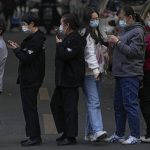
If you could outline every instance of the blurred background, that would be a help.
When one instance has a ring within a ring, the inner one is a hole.
[[[65,13],[73,13],[77,15],[81,24],[83,23],[83,18],[85,9],[88,7],[92,7],[96,8],[99,12],[101,16],[101,25],[105,27],[104,31],[108,32],[112,32],[113,28],[113,27],[108,24],[109,21],[113,19],[115,20],[117,11],[119,10],[121,6],[128,5],[133,6],[135,10],[139,13],[141,13],[142,7],[143,9],[145,3],[150,0],[0,0],[0,18],[2,18],[6,20],[7,26],[7,30],[10,31],[14,30],[20,26],[20,20],[21,16],[26,12],[31,11],[38,12],[41,19],[40,23],[44,28],[47,34],[54,34],[55,29],[58,25],[59,27],[60,17]]]

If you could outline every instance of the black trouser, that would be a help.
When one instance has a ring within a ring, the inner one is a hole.
[[[24,88],[20,87],[21,95],[23,109],[26,125],[26,133],[27,137],[39,137],[41,134],[40,128],[39,119],[37,108],[37,97],[39,89],[39,85],[38,87],[34,87]]]
[[[67,137],[76,137],[78,134],[78,105],[79,93],[78,88],[72,88],[60,87],[56,87],[52,97],[51,104],[51,109],[54,119],[55,123],[58,133],[65,133]]]
[[[150,138],[150,72],[146,72],[144,75],[143,82],[143,87],[140,92],[140,103],[141,109],[144,119],[146,123],[147,129],[147,134]]]

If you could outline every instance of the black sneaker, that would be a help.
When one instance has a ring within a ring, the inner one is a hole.
[[[55,140],[57,141],[57,142],[62,140],[66,138],[66,136],[67,135],[63,134]]]
[[[60,146],[73,145],[75,145],[77,142],[75,138],[71,137],[72,138],[69,137],[68,139],[68,137],[60,141],[58,141],[57,145]]]
[[[41,144],[42,144],[42,141],[41,137],[38,137],[34,138],[30,138],[26,140],[21,141],[21,146],[25,147],[32,146],[37,146]]]
[[[20,140],[20,144],[21,144],[29,140],[29,138],[21,141]]]

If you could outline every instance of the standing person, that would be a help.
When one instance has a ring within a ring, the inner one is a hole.
[[[6,28],[5,24],[3,20],[0,20],[0,95],[2,93],[3,89],[3,80],[5,65],[8,53],[7,50],[6,44],[3,38],[3,34],[4,34]]]
[[[26,134],[29,139],[22,141],[21,140],[21,145],[24,146],[30,146],[37,145],[41,144],[42,140],[41,139],[41,133],[40,129],[39,118],[37,108],[37,97],[39,89],[40,88],[44,78],[45,72],[45,48],[44,50],[45,37],[44,33],[40,30],[38,26],[39,24],[39,18],[37,14],[29,12],[29,13],[24,14],[22,18],[22,31],[24,32],[28,32],[31,34],[25,38],[20,46],[16,43],[12,41],[9,41],[10,48],[12,48],[15,55],[19,60],[19,69],[18,82],[20,85],[21,98],[22,102],[23,109],[26,125]]]
[[[9,24],[10,19],[13,15],[17,5],[15,0],[1,0],[2,4],[3,11],[6,23],[7,23],[7,27]]]
[[[65,14],[61,19],[60,31],[65,37],[63,41],[60,37],[61,36],[56,36],[56,46],[55,67],[55,86],[56,86],[52,97],[51,104],[51,109],[54,119],[58,133],[62,133],[61,137],[56,139],[58,145],[71,145],[76,144],[76,137],[78,134],[78,107],[79,91],[79,87],[83,85],[84,75],[85,71],[84,50],[86,43],[85,39],[83,39],[77,31],[78,27],[78,23],[75,16],[70,14]]]
[[[26,6],[27,0],[18,0],[20,10],[21,14],[26,13]]]
[[[55,27],[59,26],[60,16],[57,10],[57,5],[56,0],[42,0],[41,4],[41,8],[40,15],[41,15],[44,26],[47,31],[47,34],[51,33],[52,35],[55,29]]]
[[[86,37],[87,43],[85,49],[85,55],[86,69],[84,83],[84,92],[86,97],[87,109],[86,119],[85,136],[85,140],[88,141],[96,141],[100,139],[105,138],[107,134],[106,131],[103,131],[103,124],[101,112],[100,108],[101,92],[101,82],[102,74],[104,71],[105,57],[107,54],[107,48],[103,45],[104,43],[99,28],[99,13],[92,8],[89,8],[85,17],[86,27],[82,32],[81,34],[82,34]]]
[[[116,130],[114,134],[110,138],[106,139],[106,141],[111,142],[122,142],[122,144],[133,144],[140,143],[140,129],[139,106],[138,96],[139,86],[143,75],[144,53],[144,46],[145,48],[144,39],[144,29],[140,22],[141,21],[140,17],[136,14],[132,8],[127,6],[122,9],[121,12],[124,17],[124,21],[126,25],[124,32],[121,33],[119,37],[112,35],[108,36],[108,41],[112,44],[114,44],[114,49],[112,61],[112,73],[115,78],[114,108],[115,112]],[[124,136],[125,134],[126,119],[128,119],[129,126],[131,134],[126,140]]]
[[[145,58],[144,67],[144,74],[142,86],[143,84],[143,86],[140,92],[141,94],[140,99],[140,103],[141,109],[146,125],[146,133],[145,135],[141,137],[141,141],[144,142],[150,143],[150,90],[149,92],[150,84],[150,13],[149,11],[145,19],[145,26],[146,24],[145,30],[147,31],[147,35],[145,36],[146,48]]]

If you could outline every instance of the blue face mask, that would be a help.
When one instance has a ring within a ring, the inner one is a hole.
[[[95,28],[97,28],[99,25],[99,20],[93,20],[91,21],[90,22],[90,27]]]
[[[123,28],[127,27],[127,24],[125,20],[119,20],[119,27]]]

